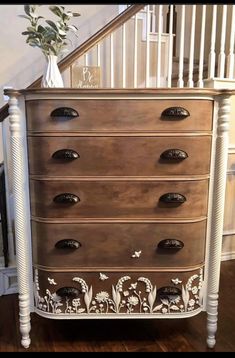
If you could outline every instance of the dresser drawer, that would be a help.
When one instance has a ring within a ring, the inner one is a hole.
[[[74,269],[92,267],[135,267],[162,268],[195,266],[204,263],[204,256],[206,229],[206,220],[194,223],[177,223],[171,224],[149,223],[93,223],[85,224],[39,223],[32,220],[33,246],[33,252],[34,264],[49,267],[73,268]]]
[[[191,218],[205,216],[207,215],[208,180],[190,181],[102,181],[71,181],[62,180],[30,180],[31,192],[31,205],[32,215],[37,217],[52,218],[154,218]],[[187,200],[183,203],[175,203],[175,199],[183,199]],[[167,193],[174,193],[182,195],[180,196],[168,196]],[[164,201],[172,199],[173,203]]]
[[[56,99],[52,100],[45,100],[27,101],[26,104],[28,130],[41,132],[48,131],[129,131],[171,131],[210,131],[212,128],[213,106],[213,101],[205,100],[173,100],[163,99],[159,100],[149,99],[150,100],[142,99],[98,100],[94,99],[90,100],[79,100]],[[179,107],[183,108],[189,112],[189,116],[185,119],[178,117],[162,117],[162,113],[167,109],[173,107]],[[74,118],[69,117],[51,117],[52,112],[59,108],[70,108],[76,111],[78,116]]]
[[[63,316],[63,314],[72,315],[79,317],[85,315],[110,315],[114,317],[119,314],[137,315],[160,314],[164,315],[168,313],[181,314],[187,312],[192,312],[202,307],[202,296],[201,292],[203,279],[203,270],[199,268],[197,270],[186,272],[130,272],[126,271],[120,272],[99,271],[95,272],[57,272],[43,271],[35,269],[34,277],[36,290],[35,295],[35,305],[38,310],[46,314],[50,313]]]
[[[194,136],[190,137],[85,137],[28,137],[29,153],[29,165],[31,174],[38,175],[63,176],[65,172],[69,176],[155,176],[208,174],[210,166],[211,136],[203,136],[199,137]],[[173,151],[175,149],[180,150],[180,152]]]

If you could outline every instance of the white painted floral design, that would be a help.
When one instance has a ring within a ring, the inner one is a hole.
[[[54,279],[52,279],[48,278],[48,281],[50,285],[57,285],[57,284]]]
[[[102,273],[100,273],[99,278],[101,281],[104,281],[108,279],[109,277]]]
[[[112,314],[134,314],[138,313],[145,314],[151,314],[158,313],[165,314],[190,312],[202,306],[203,292],[203,270],[189,278],[185,285],[182,285],[182,295],[170,296],[166,298],[159,298],[157,292],[157,286],[152,283],[147,277],[140,277],[136,280],[132,280],[130,276],[124,276],[119,279],[116,285],[112,285],[110,290],[106,284],[105,290],[101,290],[93,295],[93,287],[88,285],[86,281],[80,277],[73,277],[72,281],[80,286],[81,293],[81,297],[75,299],[63,298],[47,289],[45,295],[41,297],[38,276],[38,271],[36,268],[35,273],[34,289],[35,295],[35,303],[37,308],[42,311],[55,314]],[[178,278],[169,280],[178,285],[183,282]],[[49,279],[55,282],[53,278]]]

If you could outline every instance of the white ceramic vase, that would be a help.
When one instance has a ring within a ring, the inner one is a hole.
[[[42,80],[41,86],[44,88],[59,88],[64,87],[64,85],[62,77],[58,67],[57,62],[58,57],[54,55],[48,55],[46,58],[47,62],[47,66],[44,74]]]

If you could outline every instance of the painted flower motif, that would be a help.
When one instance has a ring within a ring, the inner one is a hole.
[[[134,306],[138,305],[139,301],[139,299],[138,298],[134,296],[130,296],[128,299],[128,303],[132,305],[133,306]]]
[[[137,284],[137,282],[132,284],[131,285],[129,288],[131,290],[135,290],[137,287],[138,282]]]
[[[196,286],[195,285],[192,289],[192,292],[195,296],[198,292],[198,287]]]
[[[123,294],[125,297],[129,296],[129,291],[124,291]]]
[[[109,297],[109,294],[107,292],[103,291],[102,291],[96,295],[95,299],[98,303],[102,303],[107,301]]]
[[[51,296],[52,300],[55,302],[59,303],[61,301],[61,297],[59,296],[55,293],[54,292]]]
[[[193,299],[192,298],[189,302],[189,306],[192,307],[195,305],[195,300]]]
[[[183,282],[177,278],[175,279],[170,280],[173,282],[171,283],[174,283],[176,285],[180,284]]]
[[[80,306],[81,305],[79,297],[78,299],[73,299],[72,304],[74,307]]]
[[[165,314],[169,311],[165,308],[163,308],[162,311],[163,314]]]

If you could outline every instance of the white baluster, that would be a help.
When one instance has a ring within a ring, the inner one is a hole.
[[[215,77],[215,63],[216,55],[215,50],[216,32],[217,13],[217,5],[213,5],[212,25],[211,36],[211,42],[209,58],[209,64],[208,77],[211,79]]]
[[[201,31],[200,46],[199,65],[199,77],[197,85],[199,88],[203,88],[204,86],[203,79],[204,61],[204,54],[205,42],[205,38],[206,12],[206,6],[208,5],[202,5],[202,14]]]
[[[179,88],[183,88],[184,86],[183,74],[184,66],[184,48],[185,30],[185,5],[181,5],[181,20],[180,39],[180,44],[179,63],[179,77],[177,85]]]
[[[171,88],[172,82],[172,75],[173,57],[173,5],[170,5],[170,11],[169,28],[169,45],[168,62],[168,73],[167,78],[168,76],[167,84],[168,88]]]
[[[134,88],[137,88],[138,84],[138,65],[138,19],[137,15],[135,15],[134,32]]]
[[[157,48],[158,53],[157,64],[157,87],[158,89],[161,85],[161,49],[162,31],[162,20],[163,6],[161,5],[159,5],[159,9],[158,26],[158,44]]]
[[[114,42],[113,33],[111,33],[110,38],[110,87],[113,88],[114,88]]]
[[[122,29],[122,59],[123,75],[122,81],[123,83],[123,88],[126,88],[126,24],[123,24]]]
[[[100,67],[101,63],[101,54],[100,43],[98,43],[97,46],[97,67]]]
[[[189,87],[194,87],[193,75],[194,63],[194,54],[195,36],[195,31],[196,13],[196,5],[193,5],[192,8],[192,13],[191,28],[190,47],[189,66],[189,77],[187,85]]]
[[[225,61],[226,57],[225,52],[225,44],[226,32],[227,14],[227,5],[223,5],[222,25],[221,32],[221,38],[220,51],[218,61],[218,77],[220,78],[224,78],[225,68]]]
[[[147,15],[146,28],[146,88],[150,87],[149,86],[150,67],[150,7],[148,4],[147,8],[147,12],[146,17]]]
[[[234,53],[235,35],[235,5],[232,5],[232,13],[231,26],[230,39],[230,43],[229,54],[227,60],[227,76],[229,79],[233,79],[234,77]]]
[[[87,66],[88,66],[89,63],[88,54],[87,52],[84,56],[84,65]]]

